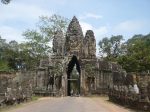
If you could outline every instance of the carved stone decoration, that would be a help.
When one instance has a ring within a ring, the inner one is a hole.
[[[89,44],[88,39],[86,36],[83,40],[83,45],[84,45],[82,49],[83,51],[83,56],[81,57],[85,58],[88,58],[88,42]]]
[[[54,37],[53,42],[53,51],[55,55],[63,55],[64,53],[64,43],[63,32],[61,31],[57,31]]]
[[[84,52],[85,58],[96,58],[96,43],[94,34],[92,30],[88,30],[86,33],[83,43],[84,45]]]
[[[79,23],[79,22],[75,16],[74,16],[68,27],[66,34],[66,41],[65,46],[66,52],[68,55],[72,55],[81,56],[82,54],[82,48],[83,34],[81,27]]]

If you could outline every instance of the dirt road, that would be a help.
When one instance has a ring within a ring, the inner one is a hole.
[[[63,97],[61,98],[42,98],[37,101],[29,103],[26,104],[15,109],[8,110],[7,112],[134,112],[130,110],[114,104],[108,101],[107,100],[106,98],[102,97]]]

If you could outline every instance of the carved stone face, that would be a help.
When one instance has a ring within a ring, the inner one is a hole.
[[[57,55],[63,55],[63,48],[64,44],[63,33],[62,31],[60,31],[56,32],[56,33],[53,40],[53,52]]]
[[[73,40],[71,37],[70,42],[70,48],[76,48],[78,46],[78,42],[77,39],[73,38]]]

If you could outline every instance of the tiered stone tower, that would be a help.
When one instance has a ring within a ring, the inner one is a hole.
[[[75,16],[74,16],[68,27],[65,38],[65,41],[64,39],[62,31],[57,31],[54,37],[53,42],[53,51],[55,55],[67,56],[72,57],[74,55],[78,57],[80,59],[85,58],[92,59],[96,58],[96,42],[94,34],[92,30],[88,30],[85,35],[85,37],[84,38],[83,33],[80,25],[79,22]]]
[[[84,44],[83,49],[83,54],[84,58],[89,58],[87,59],[92,58],[96,58],[96,42],[94,34],[92,30],[88,30],[86,33],[85,37],[83,41],[83,46]]]
[[[68,27],[66,34],[65,50],[65,51],[68,56],[75,55],[78,57],[81,57],[82,55],[83,37],[84,39],[83,34],[80,24],[79,23],[79,22],[75,16],[74,16]]]
[[[46,83],[50,82],[50,80],[46,78],[51,77],[53,77],[54,82],[53,86],[54,88],[49,91],[58,95],[62,95],[66,96],[67,95],[71,96],[71,91],[74,91],[74,94],[83,95],[85,95],[93,93],[103,93],[101,94],[107,93],[107,89],[109,85],[112,85],[112,79],[113,73],[120,72],[121,70],[117,64],[115,64],[107,62],[102,61],[96,58],[96,42],[95,38],[94,33],[92,30],[88,30],[85,35],[85,38],[84,36],[80,25],[79,22],[75,16],[74,16],[69,25],[65,36],[62,31],[57,31],[54,37],[53,42],[53,55],[51,55],[49,61],[44,61],[49,63],[49,65],[45,66],[43,67],[45,68],[40,68],[38,72],[37,73],[37,80],[38,78],[37,82],[42,84],[44,88],[49,85]],[[114,69],[115,65],[118,69]],[[40,84],[39,84],[38,88],[41,88],[41,87],[39,87]],[[43,78],[39,78],[39,76],[41,77]]]

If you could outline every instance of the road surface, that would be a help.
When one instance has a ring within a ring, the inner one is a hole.
[[[45,97],[47,98],[42,98],[37,101],[31,102],[18,107],[19,108],[10,109],[12,110],[7,110],[7,112],[134,112],[130,110],[120,106],[112,103],[108,101],[107,102],[107,98],[101,97],[61,97],[57,98],[51,97]]]

